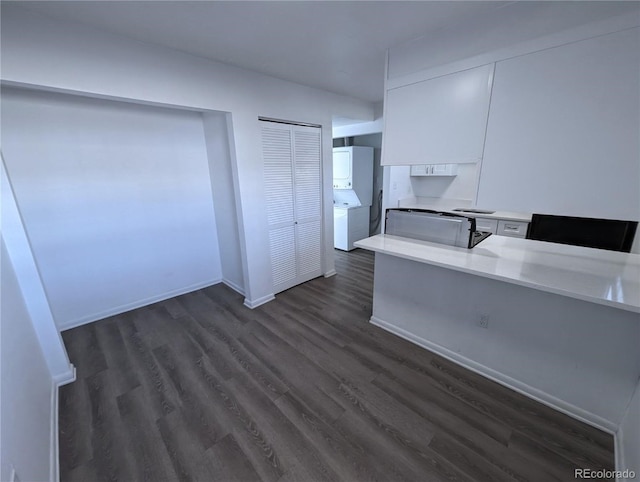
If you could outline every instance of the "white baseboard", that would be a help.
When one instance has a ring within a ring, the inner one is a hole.
[[[223,283],[230,288],[240,294],[244,296],[245,296],[245,293],[244,288],[233,282],[227,279],[223,279],[222,282]]]
[[[271,294],[264,296],[255,300],[250,300],[246,297],[243,304],[248,307],[248,308],[253,309],[259,306],[275,299],[275,295],[274,294]]]
[[[64,373],[56,375],[52,378],[50,406],[50,474],[49,478],[51,482],[59,482],[60,478],[59,467],[59,439],[58,435],[59,429],[59,388],[76,380],[76,369],[73,364],[69,364],[69,370]]]
[[[337,274],[336,270],[334,269],[332,269],[330,270],[324,274],[325,279],[326,278],[331,277]]]
[[[467,358],[440,345],[419,337],[373,315],[370,320],[371,323],[464,367],[502,385],[578,420],[615,436],[618,427],[615,423],[557,398],[543,391],[528,385],[493,369]]]
[[[63,331],[119,314],[165,300],[207,287],[222,282],[222,278],[198,283],[185,287],[173,290],[157,295],[140,300],[115,307],[96,313],[73,320],[59,322],[57,319],[58,330]]]

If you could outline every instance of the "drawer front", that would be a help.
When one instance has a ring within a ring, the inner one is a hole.
[[[494,219],[482,218],[476,218],[476,230],[486,232],[497,233],[498,227],[498,220]]]
[[[506,236],[525,238],[527,233],[528,223],[524,222],[519,222],[499,220],[496,234]]]

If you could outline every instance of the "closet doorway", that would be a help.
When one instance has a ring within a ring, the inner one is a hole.
[[[274,294],[283,291],[296,285],[322,275],[322,187],[321,164],[321,131],[320,127],[261,120],[265,190]]]

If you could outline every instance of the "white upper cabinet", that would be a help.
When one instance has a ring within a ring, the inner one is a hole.
[[[383,165],[404,165],[458,163],[477,162],[482,158],[493,76],[494,63],[387,90],[385,105],[385,124],[383,134]]]
[[[496,64],[495,76],[477,204],[516,211],[591,217],[637,220],[640,216],[640,28],[632,28],[504,60]]]

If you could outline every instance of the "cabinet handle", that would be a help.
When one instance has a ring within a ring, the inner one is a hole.
[[[516,231],[518,230],[518,226],[510,225],[505,225],[505,229],[509,230]]]

